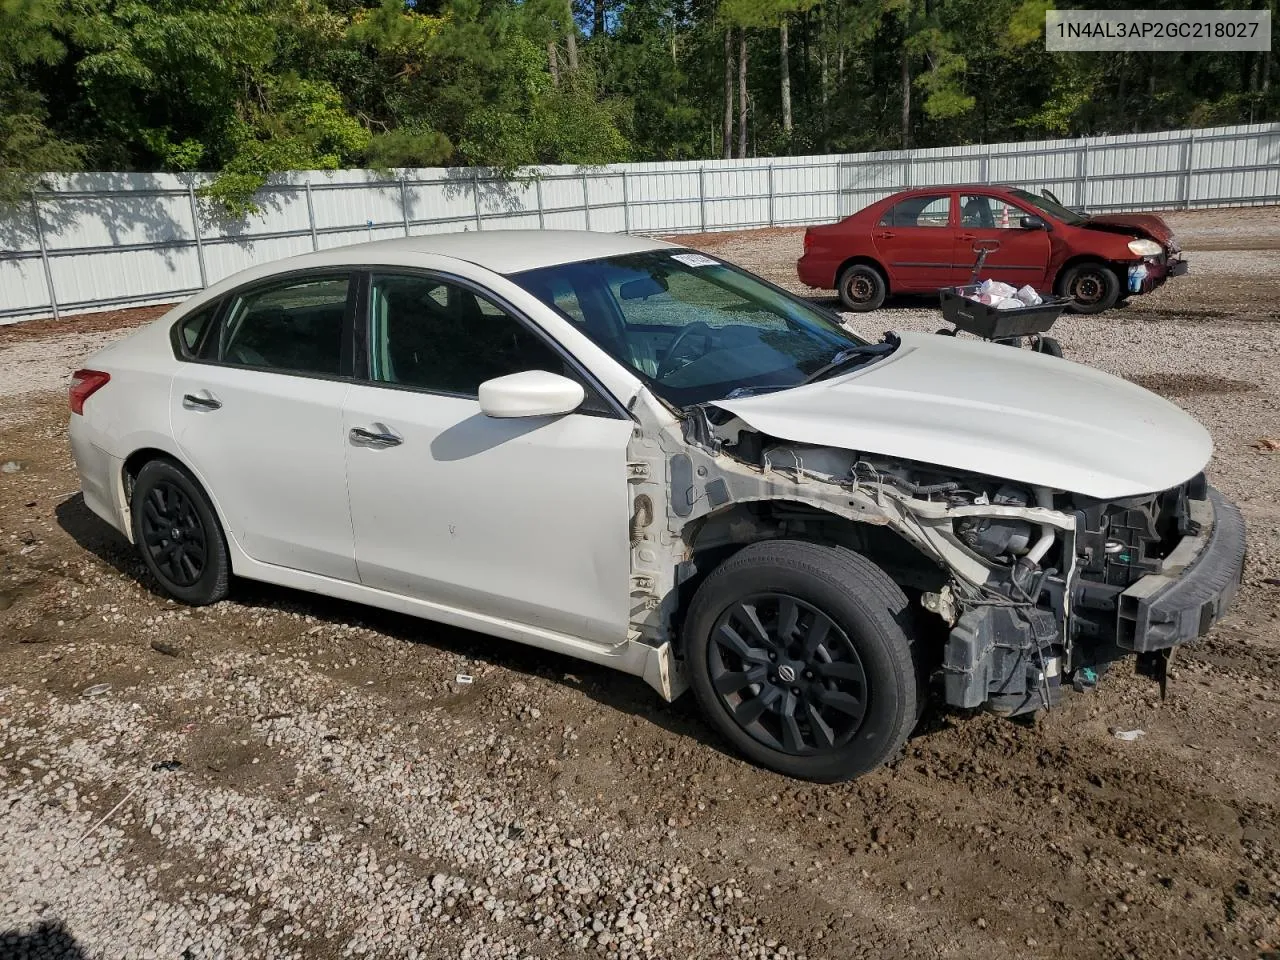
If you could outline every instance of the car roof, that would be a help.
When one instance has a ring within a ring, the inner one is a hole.
[[[642,236],[585,231],[520,229],[457,232],[415,236],[347,245],[291,258],[287,262],[292,270],[310,266],[369,265],[403,261],[417,254],[448,257],[472,263],[499,274],[511,274],[537,268],[625,254],[676,248],[674,244]]]

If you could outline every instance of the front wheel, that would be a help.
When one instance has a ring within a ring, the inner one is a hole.
[[[877,309],[883,304],[887,294],[887,281],[883,274],[875,267],[868,264],[853,264],[841,272],[837,282],[837,292],[842,303],[850,311],[865,312]]]
[[[1112,268],[1100,262],[1086,262],[1074,266],[1065,271],[1058,283],[1058,294],[1072,299],[1069,309],[1078,314],[1097,314],[1114,307],[1121,293],[1120,279]]]
[[[747,759],[786,775],[822,782],[850,779],[882,765],[902,747],[918,716],[923,690],[905,626],[909,602],[899,587],[870,559],[843,548],[786,540],[762,542],[745,547],[713,572],[695,593],[684,627],[685,653],[697,699],[709,720]]]

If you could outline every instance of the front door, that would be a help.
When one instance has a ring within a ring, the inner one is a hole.
[[[351,581],[357,580],[345,480],[342,405],[351,382],[342,375],[343,343],[355,309],[350,276],[345,274],[277,280],[233,296],[219,329],[214,330],[201,350],[203,356],[182,364],[172,382],[170,402],[172,430],[185,459],[217,503],[231,535],[249,557],[262,562]]]
[[[929,292],[955,281],[951,278],[954,237],[951,227],[951,195],[947,193],[910,195],[887,210],[873,229],[872,237],[878,256],[889,272],[890,289],[894,292]]]
[[[1003,198],[984,194],[963,194],[959,196],[960,220],[956,243],[957,283],[967,283],[977,254],[975,248],[986,248],[988,252],[978,279],[995,279],[1018,287],[1029,285],[1041,293],[1047,292],[1046,275],[1050,257],[1050,240],[1045,229],[1026,229],[1021,226],[1021,218],[1029,214]]]
[[[482,381],[535,368],[578,377],[541,335],[466,284],[423,274],[374,275],[368,303],[369,382],[355,385],[347,398],[343,420],[350,499],[360,577],[365,585],[466,611],[608,644],[624,641],[629,617],[629,551],[626,450],[633,426],[586,384],[588,401],[575,413],[559,417],[496,419],[482,414],[476,395]]]

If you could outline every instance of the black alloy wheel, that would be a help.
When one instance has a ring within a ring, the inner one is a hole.
[[[231,571],[228,546],[210,500],[193,476],[175,462],[166,459],[148,461],[139,471],[132,485],[130,504],[133,538],[147,567],[167,594],[187,604],[204,605],[219,601],[228,594]]]
[[[167,581],[181,587],[190,587],[200,579],[208,563],[207,537],[200,518],[191,499],[174,483],[164,480],[152,485],[142,503],[141,527],[144,547]]]
[[[681,640],[693,690],[707,719],[736,750],[751,761],[787,775],[822,782],[849,779],[878,767],[900,750],[924,705],[924,665],[916,657],[912,611],[903,590],[871,559],[841,546],[793,540],[772,540],[746,545],[712,571],[696,590],[683,623]]]
[[[713,685],[721,702],[742,729],[765,746],[797,756],[843,746],[857,734],[867,708],[867,681],[860,657],[847,635],[832,619],[812,605],[787,594],[766,593],[749,596],[731,606],[718,620],[708,648],[708,666]]]

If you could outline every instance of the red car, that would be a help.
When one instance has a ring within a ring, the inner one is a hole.
[[[913,189],[889,196],[834,224],[808,228],[804,240],[804,252],[797,264],[799,279],[810,287],[835,290],[848,310],[865,311],[879,307],[890,293],[925,293],[968,282],[979,247],[989,250],[980,279],[989,278],[1073,298],[1073,311],[1095,314],[1134,294],[1147,293],[1188,269],[1172,231],[1161,217],[1148,214],[1088,216],[1066,208],[1047,192],[1042,197],[1008,186],[964,185]]]

